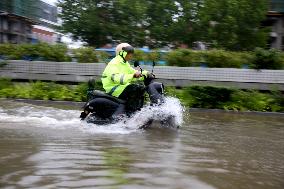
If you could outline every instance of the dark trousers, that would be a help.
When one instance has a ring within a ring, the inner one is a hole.
[[[120,95],[118,98],[122,99],[126,101],[126,112],[129,113],[130,113],[139,109],[142,108],[144,101],[144,97],[145,89],[144,85],[140,84],[129,84],[125,89]]]

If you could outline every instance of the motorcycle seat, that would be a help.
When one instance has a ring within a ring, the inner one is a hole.
[[[96,90],[94,90],[93,93],[95,96],[95,97],[99,97],[104,98],[111,100],[115,102],[117,102],[121,104],[125,104],[126,102],[126,101],[113,96],[106,93],[102,91]]]

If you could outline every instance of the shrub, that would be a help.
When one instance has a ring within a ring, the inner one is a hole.
[[[96,53],[93,48],[89,47],[81,47],[83,48],[74,49],[73,51],[74,55],[74,59],[75,57],[79,63],[93,63],[98,62],[98,57]]]
[[[16,51],[16,45],[11,44],[7,43],[3,44],[0,44],[0,55],[2,59],[12,59],[12,56],[11,58],[12,54],[14,54]]]
[[[240,91],[236,91],[232,94],[230,102],[225,103],[224,105],[224,109],[238,110],[243,111],[249,110],[254,111],[279,111],[280,109],[278,105],[277,104],[277,100],[270,94],[262,93],[255,91],[246,91],[238,90]]]
[[[0,97],[9,98],[25,98],[30,99],[53,100],[86,101],[88,85],[87,83],[82,83],[78,85],[74,86],[58,84],[51,82],[43,82],[39,81],[27,83],[17,83],[13,84],[9,79],[0,79]],[[99,90],[103,90],[101,82],[95,82],[95,89]]]
[[[176,89],[173,87],[167,87],[166,90],[167,94],[171,96],[175,96],[180,99],[183,104],[190,107],[195,108],[215,108],[228,110],[243,111],[261,111],[284,112],[284,99],[283,94],[279,91],[275,91],[264,93],[258,91],[250,90],[240,90],[227,88],[223,88],[207,86],[193,86],[191,87],[187,87],[183,89]]]
[[[138,61],[145,61],[146,60],[146,56],[144,52],[141,50],[135,50],[135,52],[133,56],[133,60]]]
[[[49,86],[46,83],[38,81],[36,82],[31,84],[32,88],[34,89],[30,94],[30,98],[35,99],[41,99],[46,100],[50,99],[48,97],[49,95],[47,94],[51,91]]]
[[[253,57],[254,56],[250,53],[246,52],[233,52],[221,50],[199,51],[195,51],[187,49],[177,49],[179,50],[172,51],[168,54],[167,61],[168,61],[168,65],[173,66],[180,66],[184,67],[195,66],[207,66],[213,68],[233,68],[252,67],[251,64]]]
[[[70,61],[70,57],[68,56],[67,55],[67,47],[64,45],[60,44],[50,45],[46,43],[40,43],[36,44],[16,44],[18,45],[10,44],[0,44],[0,55],[5,57],[6,59],[25,60],[37,60],[56,61],[60,62],[65,61]]]
[[[97,51],[94,53],[96,53],[98,60],[98,62],[105,63],[107,63],[109,60],[111,56],[111,55],[106,52],[101,51]]]
[[[248,90],[241,90],[225,88],[221,88],[208,86],[193,86],[191,87],[187,87],[183,89],[179,88],[179,89],[172,87],[166,87],[166,95],[175,96],[181,100],[184,105],[196,108],[214,108],[230,110],[243,111],[249,110],[256,111],[267,111],[284,112],[284,99],[283,94],[279,91],[272,91],[267,93],[263,93],[256,91]],[[74,86],[64,85],[53,83],[41,82],[41,81],[26,83],[13,83],[8,79],[0,79],[0,97],[9,98],[23,98],[32,99],[53,100],[86,101],[87,97],[88,84],[84,83]],[[99,90],[103,90],[101,82],[95,82],[95,89]]]
[[[0,78],[0,90],[6,88],[8,88],[12,86],[12,83],[10,79],[6,78]]]
[[[274,49],[266,50],[265,50],[261,48],[256,48],[254,52],[253,67],[253,68],[258,69],[282,69],[284,64],[284,55],[282,54],[278,51]]]
[[[153,51],[149,53],[147,53],[146,60],[147,61],[151,62],[155,61],[156,62],[160,59],[160,55],[158,51]]]
[[[185,49],[178,49],[180,50],[170,51],[167,57],[167,61],[169,66],[175,66],[188,67],[192,65],[193,60],[191,56],[192,51]]]
[[[234,90],[226,88],[220,88],[208,86],[202,87],[204,86],[194,86],[187,88],[186,91],[187,96],[191,96],[191,100],[189,105],[192,107],[199,108],[221,108],[223,107],[223,103],[229,101],[230,97]]]
[[[223,68],[241,68],[246,65],[247,67],[248,65],[248,68],[251,63],[252,57],[249,53],[233,52],[221,50],[212,50],[206,52],[206,61],[208,65],[208,67]]]
[[[45,57],[49,60],[61,62],[67,62],[71,61],[71,57],[67,55],[68,49],[66,45],[60,44],[54,44],[56,45],[51,45],[52,50],[48,51],[53,54],[49,54],[49,56]]]
[[[270,93],[273,99],[273,103],[271,103],[271,111],[276,112],[284,112],[284,94],[280,91],[270,91]]]
[[[165,55],[161,53],[157,50],[154,50],[150,52],[147,52],[147,53],[141,50],[137,49],[134,54],[133,59],[135,61],[140,61],[144,63],[142,64],[152,64],[153,60],[154,61],[158,64],[161,59],[163,62]]]

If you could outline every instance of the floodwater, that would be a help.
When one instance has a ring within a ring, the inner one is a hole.
[[[183,114],[183,118],[178,118],[177,122],[183,126],[177,131],[168,129],[140,130],[136,128],[144,117],[155,116],[160,112],[143,112],[128,122],[116,125],[98,126],[81,122],[78,118],[80,112],[77,107],[51,107],[7,100],[0,100],[0,188],[10,189],[17,188],[78,188],[119,189],[213,189],[284,189],[284,116],[280,114],[244,114],[212,112],[183,112],[182,108],[173,99],[165,109],[175,114]]]

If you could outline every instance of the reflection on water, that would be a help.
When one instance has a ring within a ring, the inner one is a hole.
[[[165,130],[160,129],[147,131],[134,129],[130,124],[127,128],[111,126],[108,128],[95,126],[80,122],[77,118],[79,110],[66,110],[49,107],[34,106],[29,104],[15,103],[1,100],[0,108],[0,188],[113,188],[144,188],[155,188],[177,189],[181,188],[210,189],[218,188],[223,189],[245,189],[252,188],[265,189],[269,188],[278,189],[284,188],[284,126],[284,117],[280,115],[265,115],[194,112],[184,118],[185,122],[179,131]]]

